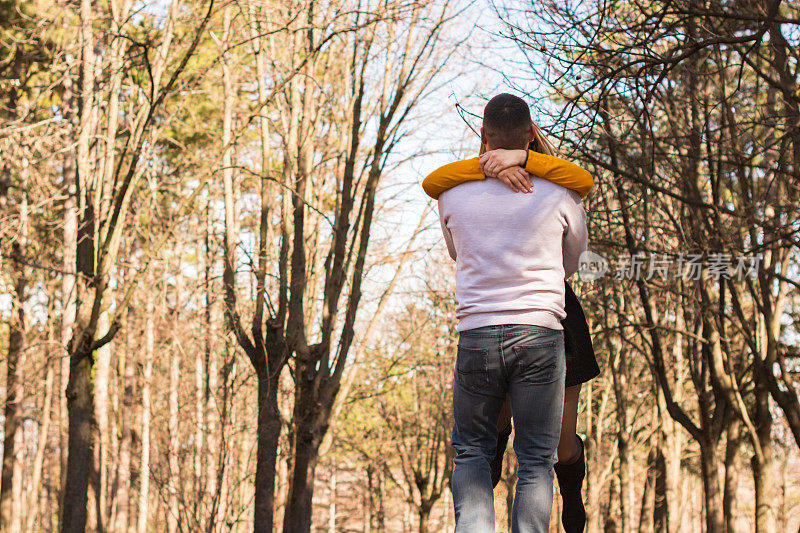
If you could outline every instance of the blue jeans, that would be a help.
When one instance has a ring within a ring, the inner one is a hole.
[[[456,453],[451,485],[456,519],[456,533],[479,533],[494,532],[495,520],[490,466],[497,444],[497,422],[504,399],[509,394],[515,429],[514,448],[519,465],[512,519],[512,533],[547,532],[551,510],[556,449],[559,441],[564,395],[565,363],[563,331],[528,325],[500,325],[461,331],[454,375],[454,423],[452,443]]]

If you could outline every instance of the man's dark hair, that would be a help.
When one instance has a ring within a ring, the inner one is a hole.
[[[507,93],[502,93],[492,98],[484,108],[483,127],[489,145],[494,149],[498,148],[509,149],[525,149],[528,145],[529,137],[532,121],[529,107],[525,101],[518,97]]]

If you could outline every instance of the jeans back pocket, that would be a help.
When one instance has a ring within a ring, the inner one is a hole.
[[[559,378],[558,371],[558,354],[557,341],[539,343],[518,345],[513,347],[518,370],[518,374],[517,378],[532,384],[545,384],[554,382]]]
[[[475,393],[483,393],[487,390],[489,383],[487,358],[489,350],[481,348],[470,348],[459,345],[457,353],[456,370],[456,375],[457,383],[465,389]]]

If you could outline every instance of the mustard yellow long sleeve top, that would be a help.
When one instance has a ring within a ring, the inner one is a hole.
[[[525,170],[529,173],[557,184],[574,191],[583,198],[590,192],[593,186],[593,179],[590,173],[577,165],[556,157],[529,150],[528,157]],[[442,166],[427,176],[423,181],[422,185],[425,192],[434,199],[438,199],[441,193],[464,182],[486,179],[479,165],[479,157],[458,161]]]

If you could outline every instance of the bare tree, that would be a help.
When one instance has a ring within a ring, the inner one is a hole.
[[[108,55],[100,56],[94,52],[98,41],[93,29],[96,19],[91,0],[83,0],[79,8],[81,53],[80,98],[80,122],[77,146],[77,202],[78,216],[76,270],[77,316],[73,335],[69,342],[70,372],[66,391],[69,417],[69,447],[61,523],[61,531],[83,531],[86,523],[86,497],[92,461],[92,436],[94,426],[92,372],[94,360],[93,352],[111,340],[119,328],[119,321],[112,322],[107,332],[98,330],[100,316],[109,304],[109,278],[118,258],[119,246],[132,196],[143,170],[138,163],[143,158],[146,142],[152,133],[153,122],[166,97],[170,94],[196,48],[212,12],[212,0],[193,37],[162,86],[162,79],[168,70],[177,5],[172,3],[153,61],[149,60],[150,46],[145,46],[143,52],[150,77],[149,98],[140,92],[139,100],[142,104],[129,126],[130,134],[118,154],[115,146],[107,146],[101,157],[93,152],[92,138],[104,119],[105,132],[115,132],[119,118],[115,102],[123,71],[119,68],[129,46],[115,43]],[[102,106],[102,96],[96,83],[102,60],[109,60],[114,67],[109,106]],[[119,5],[112,2],[109,32],[121,32],[128,19],[130,4]],[[106,140],[116,146],[116,135],[109,134]],[[118,303],[123,309],[127,304],[127,298]]]

